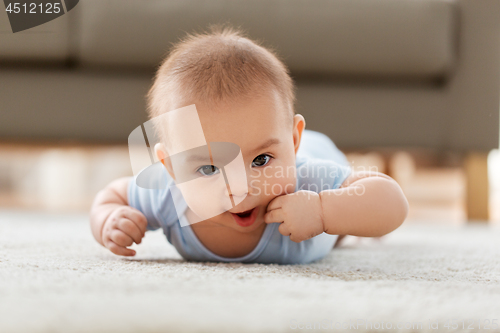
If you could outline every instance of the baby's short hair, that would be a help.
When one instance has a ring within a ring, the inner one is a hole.
[[[152,86],[147,95],[149,117],[153,118],[172,110],[172,99],[178,96],[187,97],[213,105],[223,101],[231,100],[242,97],[250,97],[268,90],[274,89],[280,96],[284,106],[290,114],[294,115],[295,90],[293,82],[286,67],[278,57],[275,52],[244,36],[241,31],[228,27],[215,26],[210,28],[208,32],[197,34],[189,34],[186,38],[175,44],[158,69]]]

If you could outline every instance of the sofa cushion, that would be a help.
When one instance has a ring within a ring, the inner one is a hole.
[[[158,64],[170,46],[187,32],[203,29],[212,23],[231,23],[246,30],[251,37],[263,41],[265,45],[275,47],[293,72],[350,75],[425,77],[443,77],[453,68],[456,56],[458,25],[458,6],[454,1],[446,0],[254,0],[182,0],[160,1],[87,0],[81,3],[82,19],[81,59],[84,64],[153,67]]]

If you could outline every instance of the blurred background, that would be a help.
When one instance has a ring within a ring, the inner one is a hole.
[[[347,156],[354,168],[372,168],[390,175],[399,182],[410,202],[409,222],[461,224],[474,221],[500,223],[499,93],[500,89],[500,2],[495,0],[317,0],[313,2],[300,0],[274,1],[263,0],[162,1],[84,0],[65,15],[40,26],[13,34],[5,11],[0,11],[0,209],[44,210],[59,212],[87,212],[96,193],[112,180],[132,174],[126,141],[131,131],[146,120],[145,95],[151,84],[155,69],[172,44],[188,32],[202,31],[215,22],[241,27],[252,38],[275,49],[289,67],[297,86],[297,112],[305,116],[308,128],[326,133]]]

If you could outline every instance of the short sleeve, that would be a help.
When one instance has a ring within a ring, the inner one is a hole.
[[[147,219],[147,230],[154,230],[170,226],[178,220],[178,216],[173,201],[170,189],[170,183],[168,178],[165,182],[165,188],[159,189],[149,189],[143,188],[137,185],[137,176],[130,178],[127,192],[129,205],[143,213]],[[163,172],[159,166],[158,168],[158,172]]]
[[[161,228],[161,224],[155,216],[153,207],[155,206],[152,201],[155,197],[153,191],[159,191],[157,190],[149,190],[141,188],[136,184],[136,177],[131,177],[128,187],[128,202],[130,206],[138,210],[144,214],[147,219],[147,230],[155,230]]]
[[[351,167],[347,165],[343,165],[331,160],[315,159],[307,159],[297,166],[297,190],[307,190],[319,193],[320,192],[325,190],[338,189],[342,185],[352,172]]]
[[[340,188],[345,181],[350,175],[352,172],[352,168],[349,166],[339,164],[335,162],[332,163],[336,166],[332,166],[332,170],[334,178],[333,179],[332,185],[332,189],[336,189]]]

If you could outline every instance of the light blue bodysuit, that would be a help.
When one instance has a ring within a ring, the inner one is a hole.
[[[186,260],[202,261],[289,264],[298,264],[309,263],[323,258],[333,247],[338,235],[331,235],[324,233],[302,242],[298,243],[291,241],[289,237],[280,234],[278,228],[280,223],[272,223],[267,225],[259,242],[255,248],[245,256],[234,258],[228,258],[217,255],[208,250],[199,240],[188,223],[184,214],[178,215],[173,203],[172,194],[167,184],[166,189],[145,189],[138,186],[134,178],[129,182],[128,193],[129,205],[139,210],[146,216],[148,223],[147,230],[154,230],[162,228],[167,239]],[[352,171],[345,156],[326,135],[305,129],[302,136],[301,144],[296,156],[297,180],[295,191],[302,190],[308,190],[318,192],[322,190],[339,188]],[[166,171],[162,164],[158,163],[158,167],[163,169],[165,180],[168,184],[172,184],[173,180]]]

